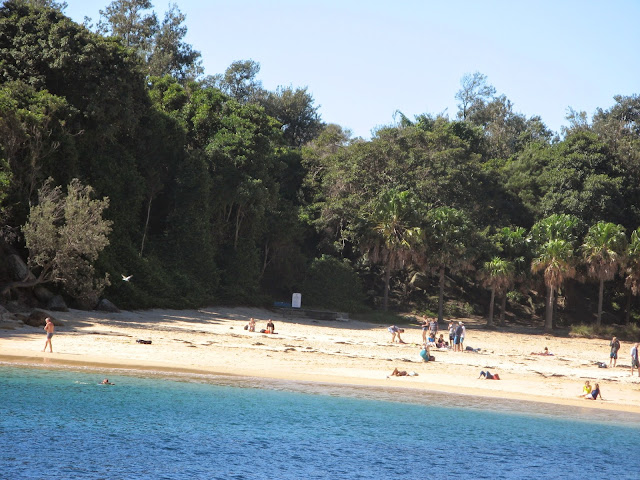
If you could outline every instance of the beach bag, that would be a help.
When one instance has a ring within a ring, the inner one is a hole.
[[[244,330],[248,330],[248,325],[245,325],[244,328]]]
[[[435,357],[434,356],[430,356],[429,359],[429,361],[435,361]]]

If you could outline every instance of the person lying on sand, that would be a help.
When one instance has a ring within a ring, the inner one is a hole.
[[[548,349],[548,347],[545,347],[543,352],[531,352],[531,355],[549,356],[553,356],[555,354],[550,353]]]
[[[487,369],[486,373],[485,371],[481,371],[479,376],[478,379],[482,377],[487,380],[491,379],[496,380],[500,380],[500,378],[498,374],[491,374]]]
[[[408,375],[407,371],[399,371],[396,367],[393,372],[392,371],[391,376],[406,376]]]

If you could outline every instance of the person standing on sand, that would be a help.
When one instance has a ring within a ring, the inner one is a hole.
[[[640,369],[638,353],[638,348],[639,344],[637,343],[632,346],[630,353],[631,355],[631,375],[633,375],[633,372],[634,368],[638,369],[638,376],[640,376]]]
[[[455,348],[454,342],[455,336],[455,326],[454,322],[450,321],[448,329],[449,333],[449,345],[451,348]]]
[[[460,324],[462,328],[461,332],[460,343],[459,347],[460,351],[464,351],[464,341],[466,334],[466,327],[465,327],[463,322],[460,322]]]
[[[611,365],[613,361],[613,367],[615,367],[617,362],[618,355],[617,355],[620,348],[620,343],[618,339],[614,336],[611,341],[610,344],[611,349],[610,356],[610,362],[609,366],[611,369]]]
[[[429,324],[429,328],[431,335],[429,335],[435,339],[438,331],[438,322],[437,318],[432,318]]]
[[[461,345],[460,345],[462,333],[462,322],[458,322],[460,323],[455,327],[454,346],[454,351],[461,351]]]
[[[53,336],[54,332],[54,325],[50,317],[46,317],[45,321],[46,323],[43,329],[47,332],[45,345],[43,351],[44,353],[46,350],[47,345],[49,345],[50,351],[52,354],[52,342],[51,340]]]

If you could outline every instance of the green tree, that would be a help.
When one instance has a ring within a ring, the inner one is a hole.
[[[257,95],[263,92],[261,81],[256,78],[260,70],[260,64],[252,60],[239,60],[232,63],[225,71],[223,75],[218,74],[208,78],[206,83],[219,89],[236,100],[241,103],[247,103],[255,100]]]
[[[535,248],[534,256],[531,266],[532,273],[543,272],[547,293],[545,311],[545,331],[553,331],[553,308],[555,301],[555,293],[562,285],[567,278],[573,278],[575,274],[575,257],[574,250],[578,237],[579,221],[576,217],[556,214],[539,221],[532,227],[531,235]]]
[[[625,261],[627,242],[624,227],[611,223],[603,222],[599,222],[591,227],[586,236],[582,247],[584,260],[588,268],[589,275],[599,281],[598,311],[596,324],[600,327],[602,318],[602,309],[604,289],[604,282],[612,280],[620,267],[621,269]]]
[[[423,247],[423,261],[430,265],[438,272],[439,282],[438,313],[438,321],[443,322],[445,275],[446,271],[457,272],[472,269],[473,255],[472,243],[474,239],[473,228],[465,213],[459,210],[449,207],[440,207],[427,211],[426,224],[424,228]]]
[[[275,92],[265,92],[259,96],[258,103],[264,107],[267,114],[277,119],[282,125],[283,137],[288,146],[300,147],[318,136],[323,127],[318,110],[319,106],[314,106],[314,99],[306,88],[278,87]]]
[[[31,208],[29,219],[23,228],[25,243],[29,252],[28,265],[37,276],[20,284],[13,284],[9,287],[21,286],[25,287],[48,282],[59,284],[73,298],[97,297],[108,282],[108,278],[101,280],[95,278],[94,263],[103,249],[108,245],[112,222],[102,218],[103,212],[109,205],[109,199],[105,197],[101,200],[92,199],[92,188],[81,184],[79,180],[73,179],[68,186],[66,196],[60,187],[53,187],[50,178],[39,191],[39,203]]]
[[[494,302],[496,293],[503,296],[504,300],[502,304],[501,315],[501,323],[503,322],[507,291],[513,284],[515,276],[515,268],[512,262],[496,256],[489,261],[485,262],[480,273],[480,277],[482,282],[485,287],[490,289],[491,293],[489,312],[489,318],[487,323],[487,327],[493,327]]]
[[[162,23],[156,28],[153,38],[153,46],[148,58],[148,69],[149,75],[159,76],[170,75],[182,83],[196,78],[204,72],[201,63],[201,54],[183,40],[187,33],[187,28],[184,24],[186,16],[180,12],[176,4],[170,4]]]
[[[104,10],[100,10],[101,19],[98,25],[98,33],[113,36],[120,38],[126,47],[130,47],[137,51],[141,58],[146,60],[152,48],[152,39],[158,28],[158,21],[155,12],[145,13],[154,7],[150,0],[114,0]]]
[[[455,99],[461,102],[458,105],[459,110],[457,114],[458,118],[466,121],[475,111],[483,108],[496,92],[496,88],[487,83],[487,77],[479,72],[475,72],[472,74],[465,74],[461,80],[461,89],[455,94]]]
[[[363,248],[368,254],[372,262],[384,264],[384,283],[383,308],[386,312],[388,308],[390,277],[393,271],[405,265],[415,253],[415,249],[420,233],[416,216],[416,198],[408,191],[390,190],[382,193],[374,203],[372,210],[368,215],[366,228],[368,232],[363,241]]]
[[[630,294],[636,296],[640,294],[640,227],[632,232],[627,248],[627,260],[625,270],[625,285],[629,290]],[[630,317],[630,296],[629,298],[626,315],[626,322],[629,323]]]

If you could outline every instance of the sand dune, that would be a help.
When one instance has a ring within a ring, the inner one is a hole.
[[[609,340],[577,339],[544,335],[534,329],[505,329],[499,332],[480,329],[483,321],[468,318],[466,343],[480,352],[431,351],[437,361],[424,363],[419,356],[421,329],[408,327],[403,337],[407,344],[391,344],[387,326],[352,320],[345,322],[313,320],[299,317],[283,317],[267,310],[246,308],[209,308],[183,311],[164,310],[130,311],[115,313],[72,311],[54,314],[65,326],[57,328],[53,341],[54,353],[42,353],[46,334],[40,329],[26,326],[12,330],[0,330],[0,360],[6,362],[45,364],[59,363],[77,365],[144,368],[170,372],[176,370],[355,385],[387,386],[534,401],[640,413],[640,376],[630,376],[629,343],[623,343],[617,368],[598,368],[595,362],[609,363]],[[605,400],[591,401],[578,398],[585,380],[599,383]],[[246,332],[243,327],[251,316],[257,320],[257,330],[264,328],[268,319],[274,319],[277,335]],[[479,372],[487,369],[500,374],[501,381],[477,380]],[[395,367],[419,374],[411,377],[388,377]],[[549,357],[530,355],[546,347],[555,355]],[[150,345],[136,343],[137,339],[152,340]]]

